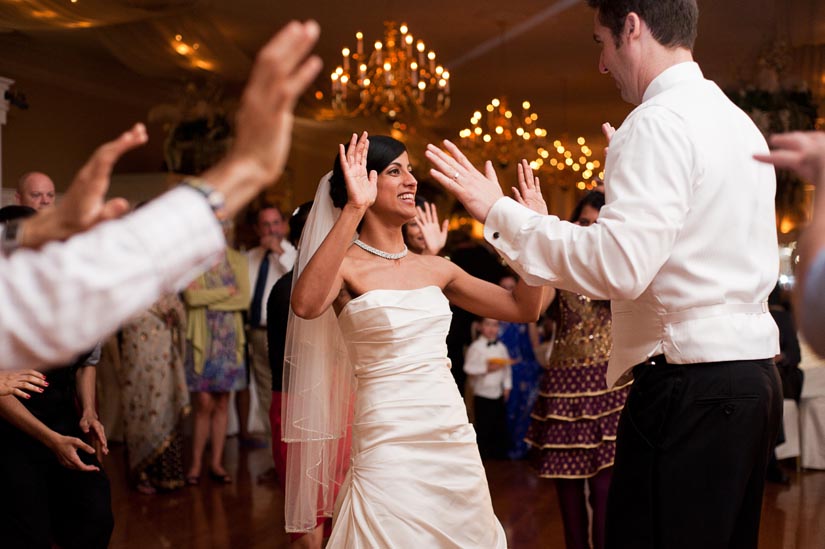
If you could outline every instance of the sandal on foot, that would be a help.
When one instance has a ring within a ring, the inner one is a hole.
[[[232,477],[227,473],[220,473],[210,470],[209,472],[209,476],[212,481],[223,484],[231,484],[233,481]]]

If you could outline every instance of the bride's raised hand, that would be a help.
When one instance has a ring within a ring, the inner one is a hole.
[[[538,177],[535,177],[528,161],[523,159],[517,166],[519,188],[512,187],[515,200],[533,211],[542,215],[548,215],[548,209],[545,201],[542,195]]]
[[[349,147],[345,149],[344,145],[339,145],[339,153],[341,165],[346,184],[348,197],[348,205],[360,210],[366,210],[375,202],[377,194],[377,171],[367,172],[367,155],[369,147],[368,135],[366,131],[359,137],[354,133],[349,143]]]

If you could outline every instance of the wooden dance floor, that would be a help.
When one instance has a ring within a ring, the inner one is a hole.
[[[275,482],[257,484],[256,479],[270,464],[269,450],[239,450],[236,438],[230,438],[227,444],[225,463],[237,481],[229,486],[218,485],[204,477],[199,486],[186,488],[174,493],[148,496],[129,490],[126,480],[123,445],[114,446],[105,463],[112,485],[115,529],[111,545],[113,549],[191,548],[196,549],[286,548],[290,546],[283,532],[283,492]],[[495,509],[507,532],[510,548],[515,549],[564,548],[562,524],[552,481],[537,479],[525,462],[500,461],[486,464]],[[764,503],[760,539],[760,549],[822,549],[825,537],[825,471],[791,473],[791,486],[768,485]]]

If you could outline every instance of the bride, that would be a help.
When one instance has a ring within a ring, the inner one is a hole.
[[[342,145],[333,171],[322,180],[301,244],[292,296],[289,344],[286,354],[287,403],[285,407],[285,439],[302,443],[289,447],[306,455],[292,458],[287,489],[287,530],[313,529],[318,515],[330,513],[329,502],[335,498],[334,525],[327,547],[507,547],[503,528],[495,516],[474,432],[449,368],[445,342],[451,316],[449,302],[479,315],[514,322],[534,322],[540,314],[543,290],[520,284],[511,292],[471,276],[444,258],[406,253],[401,227],[416,216],[416,181],[403,143],[380,135],[369,140],[365,131],[359,138],[354,134],[347,148]],[[351,413],[351,448],[347,464],[345,443]],[[347,465],[348,471],[335,500],[336,485]],[[525,190],[537,190],[531,180]]]

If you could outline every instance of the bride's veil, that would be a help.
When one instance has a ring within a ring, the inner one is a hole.
[[[285,523],[287,532],[308,532],[315,528],[319,517],[332,515],[336,495],[349,465],[351,402],[354,392],[354,379],[335,313],[331,307],[319,317],[311,320],[300,319],[290,310],[287,331],[283,374],[282,437],[288,443],[285,495]],[[321,179],[301,238],[293,278],[293,288],[308,263],[329,232],[340,214],[340,210],[334,207],[329,193],[331,171]]]

